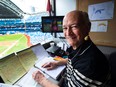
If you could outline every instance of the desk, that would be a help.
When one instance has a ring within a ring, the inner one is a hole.
[[[34,65],[36,61],[40,61],[42,59],[48,56],[50,56],[43,47],[39,44],[37,45],[32,47],[21,51],[16,53],[18,55],[13,54],[9,56],[5,57],[5,60],[1,60],[0,65],[3,65],[2,63],[6,63],[4,64],[10,67],[5,67],[5,70],[3,71],[7,70],[5,71],[9,70],[11,71],[10,66],[12,66],[15,73],[14,74],[10,73],[13,75],[8,79],[12,79],[12,77],[16,74],[17,74],[19,75],[20,73],[18,74],[18,71],[19,72],[16,67],[17,66],[13,66],[17,64],[18,66],[24,68],[24,66],[28,66],[27,67],[31,64],[32,66],[31,66],[27,69],[26,70],[24,73],[25,74],[20,75],[20,81],[19,79],[18,81],[19,78],[15,78],[16,80],[13,86],[12,87],[16,86],[19,87],[42,87],[38,84],[37,84],[32,77],[32,73],[37,70],[39,70],[32,65]],[[48,76],[49,75],[44,74],[46,78],[53,82],[53,83],[58,84],[58,81],[55,80]],[[25,61],[18,61],[22,59]],[[10,87],[8,86],[1,86],[4,87]],[[8,76],[7,72],[3,72],[6,73]],[[1,67],[1,69],[3,69],[2,66]],[[11,60],[15,59],[14,60],[14,61]],[[37,60],[36,59],[34,58],[37,58]],[[6,62],[1,62],[4,61]],[[9,59],[10,57],[10,61]],[[29,68],[29,72],[28,70]],[[16,70],[17,72],[15,72]],[[22,63],[23,62],[25,63]],[[18,64],[19,63],[21,64]]]

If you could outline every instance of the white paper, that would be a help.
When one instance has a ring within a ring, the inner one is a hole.
[[[0,87],[20,87],[18,86],[12,85],[1,83],[0,82]]]
[[[114,2],[113,1],[109,1],[109,2],[100,3],[100,4],[89,5],[88,10],[88,12],[90,20],[99,20],[108,19],[112,19],[113,18],[114,8]]]
[[[44,58],[50,56],[41,44],[35,46],[33,46],[32,49],[34,53],[35,53],[37,58],[38,58],[38,62],[39,61]]]
[[[39,70],[36,68],[31,68],[27,74],[22,78],[21,79],[18,83],[15,84],[23,87],[42,87],[32,78],[32,74],[33,72]],[[49,76],[43,73],[46,78],[49,78]]]
[[[96,22],[91,22],[91,32],[107,32],[108,21],[94,21]]]

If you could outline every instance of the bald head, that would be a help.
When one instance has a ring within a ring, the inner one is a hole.
[[[78,22],[78,15],[76,13],[78,12],[74,11],[72,11],[67,14],[65,16],[63,20],[63,25],[68,24],[70,23],[68,22],[72,22],[72,21],[76,23]]]
[[[76,10],[72,11],[65,15],[64,20],[65,21],[70,20],[74,20],[78,21],[78,16],[80,15],[78,15]]]
[[[89,33],[91,26],[91,25],[88,15],[86,12],[78,11],[79,10],[76,10],[72,11],[65,15],[64,19],[63,20],[63,24],[66,23],[68,23],[70,19],[71,23],[73,20],[73,24],[74,22],[77,23],[80,28],[80,29],[84,29],[83,28],[87,30],[88,30]]]

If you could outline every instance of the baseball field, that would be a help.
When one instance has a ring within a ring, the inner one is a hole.
[[[26,48],[30,46],[31,46],[30,40],[29,36],[28,36],[24,34],[12,34],[8,35],[1,35],[0,38],[0,58],[9,54],[14,53],[12,52],[17,52],[18,51]]]

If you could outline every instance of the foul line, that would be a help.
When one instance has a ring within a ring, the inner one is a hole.
[[[21,37],[16,41],[8,48],[0,54],[0,58],[4,56],[4,54],[17,44],[21,38],[22,39],[24,36],[24,35]]]

